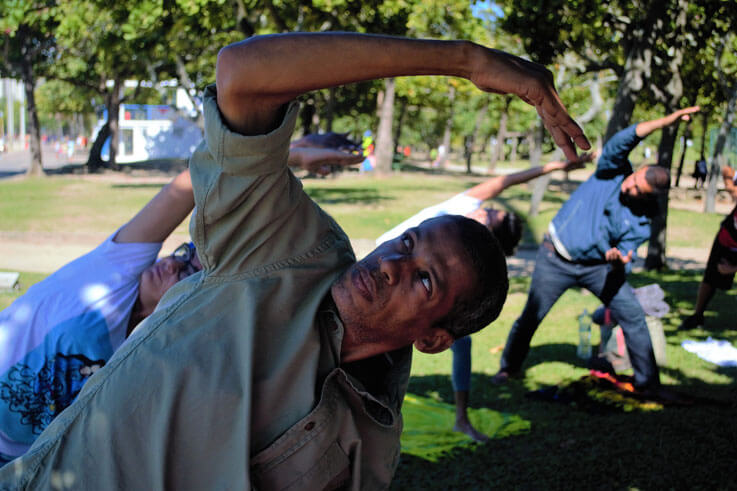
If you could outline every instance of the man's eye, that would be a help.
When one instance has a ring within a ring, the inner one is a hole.
[[[407,251],[411,250],[412,242],[411,238],[407,235],[403,235],[405,236],[402,236],[401,241]]]
[[[428,292],[432,292],[432,285],[429,274],[425,272],[421,272],[420,275],[420,279],[423,285]]]

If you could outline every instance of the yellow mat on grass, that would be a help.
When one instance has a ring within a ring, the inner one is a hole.
[[[404,428],[401,438],[402,452],[435,462],[444,454],[455,448],[473,445],[475,443],[469,436],[452,430],[455,420],[455,409],[453,405],[437,401],[413,394],[407,394],[403,402],[402,411],[404,422]],[[469,409],[469,419],[478,430],[492,438],[502,438],[528,432],[531,426],[530,422],[517,415],[499,412],[484,408],[479,409]]]

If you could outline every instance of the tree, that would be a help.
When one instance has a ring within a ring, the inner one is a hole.
[[[723,158],[723,153],[729,131],[735,124],[737,108],[737,82],[735,78],[737,71],[737,38],[731,33],[727,31],[722,38],[722,42],[717,45],[716,54],[714,61],[718,78],[719,91],[727,98],[726,108],[711,157],[711,163],[708,176],[707,196],[705,202],[705,212],[714,212],[715,208],[717,182],[719,178],[721,167],[726,163]]]
[[[43,175],[39,119],[35,99],[35,89],[38,78],[44,75],[51,63],[55,50],[54,30],[56,23],[54,16],[55,5],[53,1],[31,0],[19,2],[3,2],[0,8],[0,28],[5,33],[0,42],[0,46],[4,56],[4,63],[0,70],[3,76],[22,79],[23,83],[29,117],[28,126],[30,137],[31,163],[26,175]]]

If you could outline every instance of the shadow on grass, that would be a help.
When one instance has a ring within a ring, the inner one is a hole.
[[[367,187],[361,188],[336,187],[334,188],[312,188],[308,190],[308,195],[320,205],[331,204],[375,204],[383,201],[392,200],[393,198],[382,194],[379,190]]]
[[[115,189],[159,189],[163,187],[165,183],[115,183],[110,186]]]
[[[554,489],[559,488],[608,489],[634,488],[651,489],[671,488],[682,489],[709,487],[728,488],[733,485],[733,467],[737,454],[733,441],[737,434],[734,418],[737,401],[734,385],[705,386],[709,391],[705,399],[690,406],[666,407],[659,410],[590,414],[570,405],[536,401],[525,396],[529,389],[524,380],[514,380],[503,386],[493,385],[487,375],[473,374],[470,407],[483,407],[516,415],[531,423],[531,432],[490,441],[486,444],[457,448],[445,454],[435,463],[411,455],[403,454],[391,489]],[[453,396],[449,376],[412,377],[408,392],[452,403]],[[692,392],[699,380],[685,379],[675,390]]]

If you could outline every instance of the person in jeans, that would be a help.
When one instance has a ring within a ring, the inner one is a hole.
[[[573,287],[584,287],[596,295],[611,311],[622,327],[634,373],[635,388],[646,390],[659,388],[659,375],[643,310],[626,281],[626,276],[637,248],[650,237],[650,212],[657,209],[656,195],[667,191],[670,181],[668,172],[662,167],[646,165],[634,172],[627,156],[641,140],[654,131],[688,118],[699,107],[688,107],[658,119],[634,124],[616,134],[605,144],[593,175],[578,187],[552,220],[538,252],[527,301],[522,313],[511,329],[501,358],[500,369],[493,379],[497,383],[505,383],[511,375],[520,372],[534,333],[551,307],[566,290]]]

